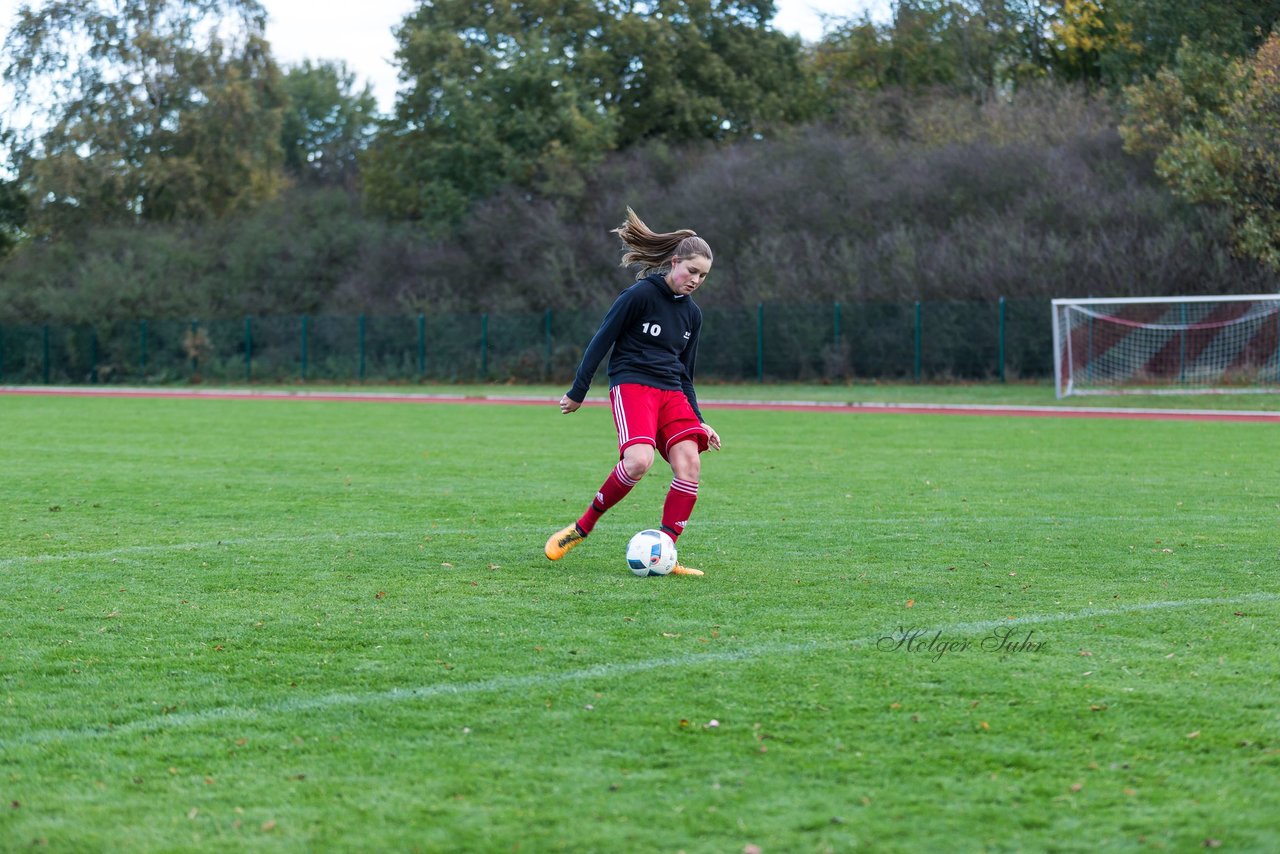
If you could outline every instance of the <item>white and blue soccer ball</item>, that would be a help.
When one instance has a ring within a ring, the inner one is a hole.
[[[646,529],[634,535],[628,543],[626,555],[629,568],[636,576],[668,575],[677,562],[676,546],[671,537],[664,532],[654,529]]]

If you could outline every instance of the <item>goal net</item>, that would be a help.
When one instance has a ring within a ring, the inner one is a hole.
[[[1280,392],[1280,294],[1265,295],[1163,298],[1053,299],[1052,303],[1055,382],[1057,397],[1088,394],[1231,392]]]

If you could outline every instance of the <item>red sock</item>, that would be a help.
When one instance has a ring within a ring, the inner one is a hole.
[[[697,500],[698,483],[674,477],[665,500],[662,515],[662,528],[675,540],[683,533]]]
[[[590,533],[603,514],[623,499],[638,482],[628,476],[621,460],[603,484],[584,514],[577,522],[578,528],[584,536]]]

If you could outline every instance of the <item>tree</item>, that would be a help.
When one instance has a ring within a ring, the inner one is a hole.
[[[93,223],[201,218],[246,209],[273,195],[281,184],[279,130],[282,104],[278,72],[264,38],[265,14],[257,0],[48,0],[36,8],[24,3],[3,45],[4,78],[17,92],[16,107],[30,111],[43,126],[24,129],[15,146],[13,164],[35,202],[32,211],[33,228],[54,232]]]
[[[397,100],[395,119],[384,128],[364,164],[368,195],[374,206],[394,215],[451,223],[473,202],[507,183],[571,194],[580,186],[581,169],[615,148],[625,148],[655,138],[669,141],[718,140],[759,133],[770,124],[802,116],[806,94],[798,41],[767,29],[773,0],[662,0],[642,6],[621,0],[510,0],[480,5],[467,0],[439,0],[419,7],[397,31],[402,78],[409,83]]]
[[[829,93],[837,98],[850,88],[863,91],[892,88],[916,91],[940,88],[984,98],[1009,86],[1045,77],[1057,57],[1048,32],[1055,15],[1055,6],[1034,0],[900,0],[892,5],[892,20],[879,25],[866,14],[860,19],[852,19],[828,32],[815,48],[814,64]]]
[[[307,60],[286,70],[281,81],[287,104],[284,112],[281,139],[286,170],[295,179],[318,184],[353,186],[358,175],[358,158],[371,142],[377,123],[377,102],[368,83],[357,93],[354,75],[342,61],[324,61],[313,63]]]
[[[1127,84],[1150,75],[1172,62],[1184,39],[1188,39],[1210,51],[1233,56],[1246,56],[1255,52],[1280,20],[1280,0],[1203,0],[1199,2],[1170,2],[1166,0],[1108,0],[1107,4],[1118,24],[1126,27],[1131,41],[1120,54],[1104,61],[1104,74],[1111,83]]]
[[[1275,270],[1280,270],[1280,32],[1274,32],[1251,59],[1227,59],[1184,41],[1172,66],[1161,70],[1155,77],[1126,89],[1128,113],[1120,129],[1128,151],[1156,153],[1155,169],[1177,194],[1193,202],[1209,204],[1225,209],[1231,216],[1235,246],[1242,255],[1259,260]]]
[[[0,262],[10,254],[21,239],[26,223],[28,200],[16,180],[8,180],[0,179]]]
[[[1118,18],[1113,5],[1100,0],[1063,0],[1059,13],[1051,28],[1059,43],[1060,51],[1057,64],[1060,73],[1068,80],[1082,80],[1090,84],[1100,84],[1104,76],[1104,66],[1117,65],[1117,57],[1127,57],[1141,52],[1141,46],[1133,40],[1133,24]]]

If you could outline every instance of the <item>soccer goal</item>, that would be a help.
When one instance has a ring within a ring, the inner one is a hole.
[[[1056,394],[1059,399],[1069,395],[1138,393],[1142,394],[1280,392],[1280,294],[1201,297],[1054,299],[1052,324]]]

